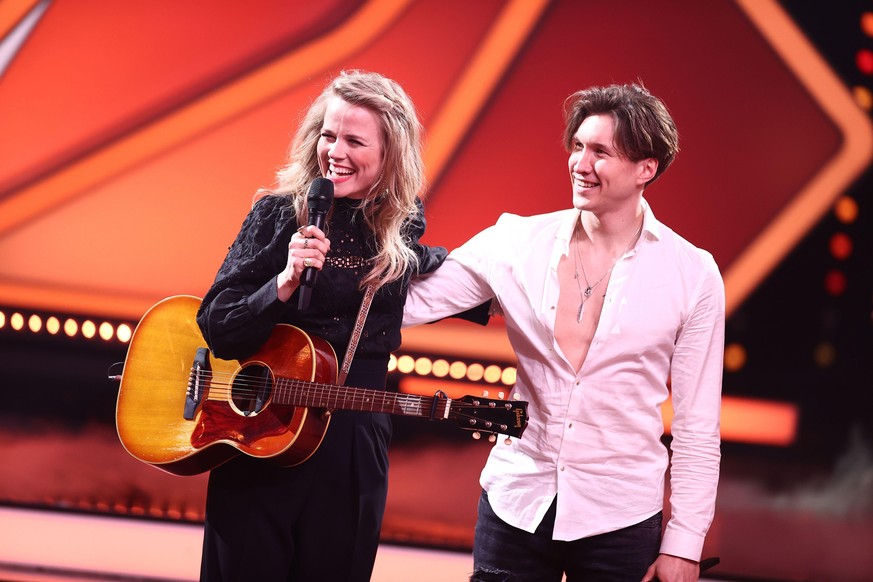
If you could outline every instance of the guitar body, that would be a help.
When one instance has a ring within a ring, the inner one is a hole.
[[[116,422],[119,437],[126,450],[135,458],[177,475],[191,475],[207,471],[239,454],[272,460],[284,466],[299,464],[312,455],[321,442],[328,427],[329,417],[320,409],[279,404],[272,399],[271,386],[274,378],[293,378],[305,381],[331,383],[336,381],[337,365],[335,353],[327,342],[290,325],[278,325],[269,339],[255,355],[243,361],[218,359],[206,353],[211,373],[203,375],[196,385],[198,397],[196,411],[190,404],[191,377],[195,354],[206,345],[195,319],[201,300],[192,296],[174,296],[159,302],[146,313],[133,334],[126,359],[117,401]],[[251,377],[266,377],[255,394],[252,390]],[[191,414],[185,415],[187,404]]]

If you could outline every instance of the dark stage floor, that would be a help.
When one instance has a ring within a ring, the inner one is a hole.
[[[59,579],[53,574],[67,570],[68,579],[193,579],[199,559],[200,527],[204,507],[205,475],[177,478],[133,459],[122,449],[112,428],[97,426],[68,433],[51,430],[4,434],[5,447],[0,448],[0,466],[4,466],[0,498],[6,501],[0,522],[0,562],[5,563],[5,580]],[[829,467],[805,464],[777,450],[770,454],[726,447],[716,519],[707,541],[705,556],[718,556],[722,562],[708,573],[711,579],[775,581],[873,581],[873,465],[870,452],[861,442],[855,442]],[[380,568],[373,580],[391,581],[391,562],[409,559],[433,561],[434,580],[463,580],[470,567],[469,557],[478,491],[478,475],[490,445],[429,425],[410,430],[400,424],[392,448],[389,498],[383,530],[384,551],[380,553]],[[73,578],[76,572],[102,572],[102,578]],[[154,568],[174,564],[176,569],[161,574]]]

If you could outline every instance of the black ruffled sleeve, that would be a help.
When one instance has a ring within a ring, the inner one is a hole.
[[[267,196],[257,201],[245,219],[239,232],[216,276],[214,283],[205,295],[197,314],[197,322],[214,356],[225,359],[240,359],[255,353],[268,338],[284,312],[285,304],[278,299],[276,277],[282,271],[287,255],[287,245],[297,226],[292,206],[286,197]]]

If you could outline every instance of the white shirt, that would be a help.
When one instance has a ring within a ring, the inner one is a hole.
[[[557,266],[565,255],[580,211],[572,209],[530,217],[503,214],[497,222],[451,253],[440,269],[411,283],[405,308],[404,327],[433,321],[497,298],[504,313],[508,337],[517,356],[517,382],[512,392],[528,402],[529,424],[522,438],[508,445],[498,438],[479,479],[496,514],[510,525],[533,533],[557,493],[557,513],[553,536],[557,540],[574,540],[631,526],[662,510],[668,452],[661,440],[663,425],[661,406],[671,393],[675,415],[672,423],[671,514],[662,542],[661,552],[699,561],[704,538],[713,519],[720,460],[720,408],[724,337],[724,285],[714,259],[657,221],[646,203],[643,230],[637,245],[616,262],[606,293],[602,313],[586,359],[578,373],[563,354],[554,336],[556,307],[559,293]]]

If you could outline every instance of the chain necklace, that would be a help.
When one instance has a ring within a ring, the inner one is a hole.
[[[580,304],[577,315],[577,324],[582,322],[585,304],[590,297],[594,289],[610,274],[618,260],[630,250],[641,234],[643,226],[643,220],[640,225],[635,234],[631,239],[625,250],[613,260],[610,266],[593,284],[589,282],[580,254],[579,244],[577,243],[574,255],[574,275],[581,295]],[[583,289],[579,273],[580,266],[586,287]],[[574,228],[574,235],[577,233]],[[606,296],[604,291],[603,297]]]

